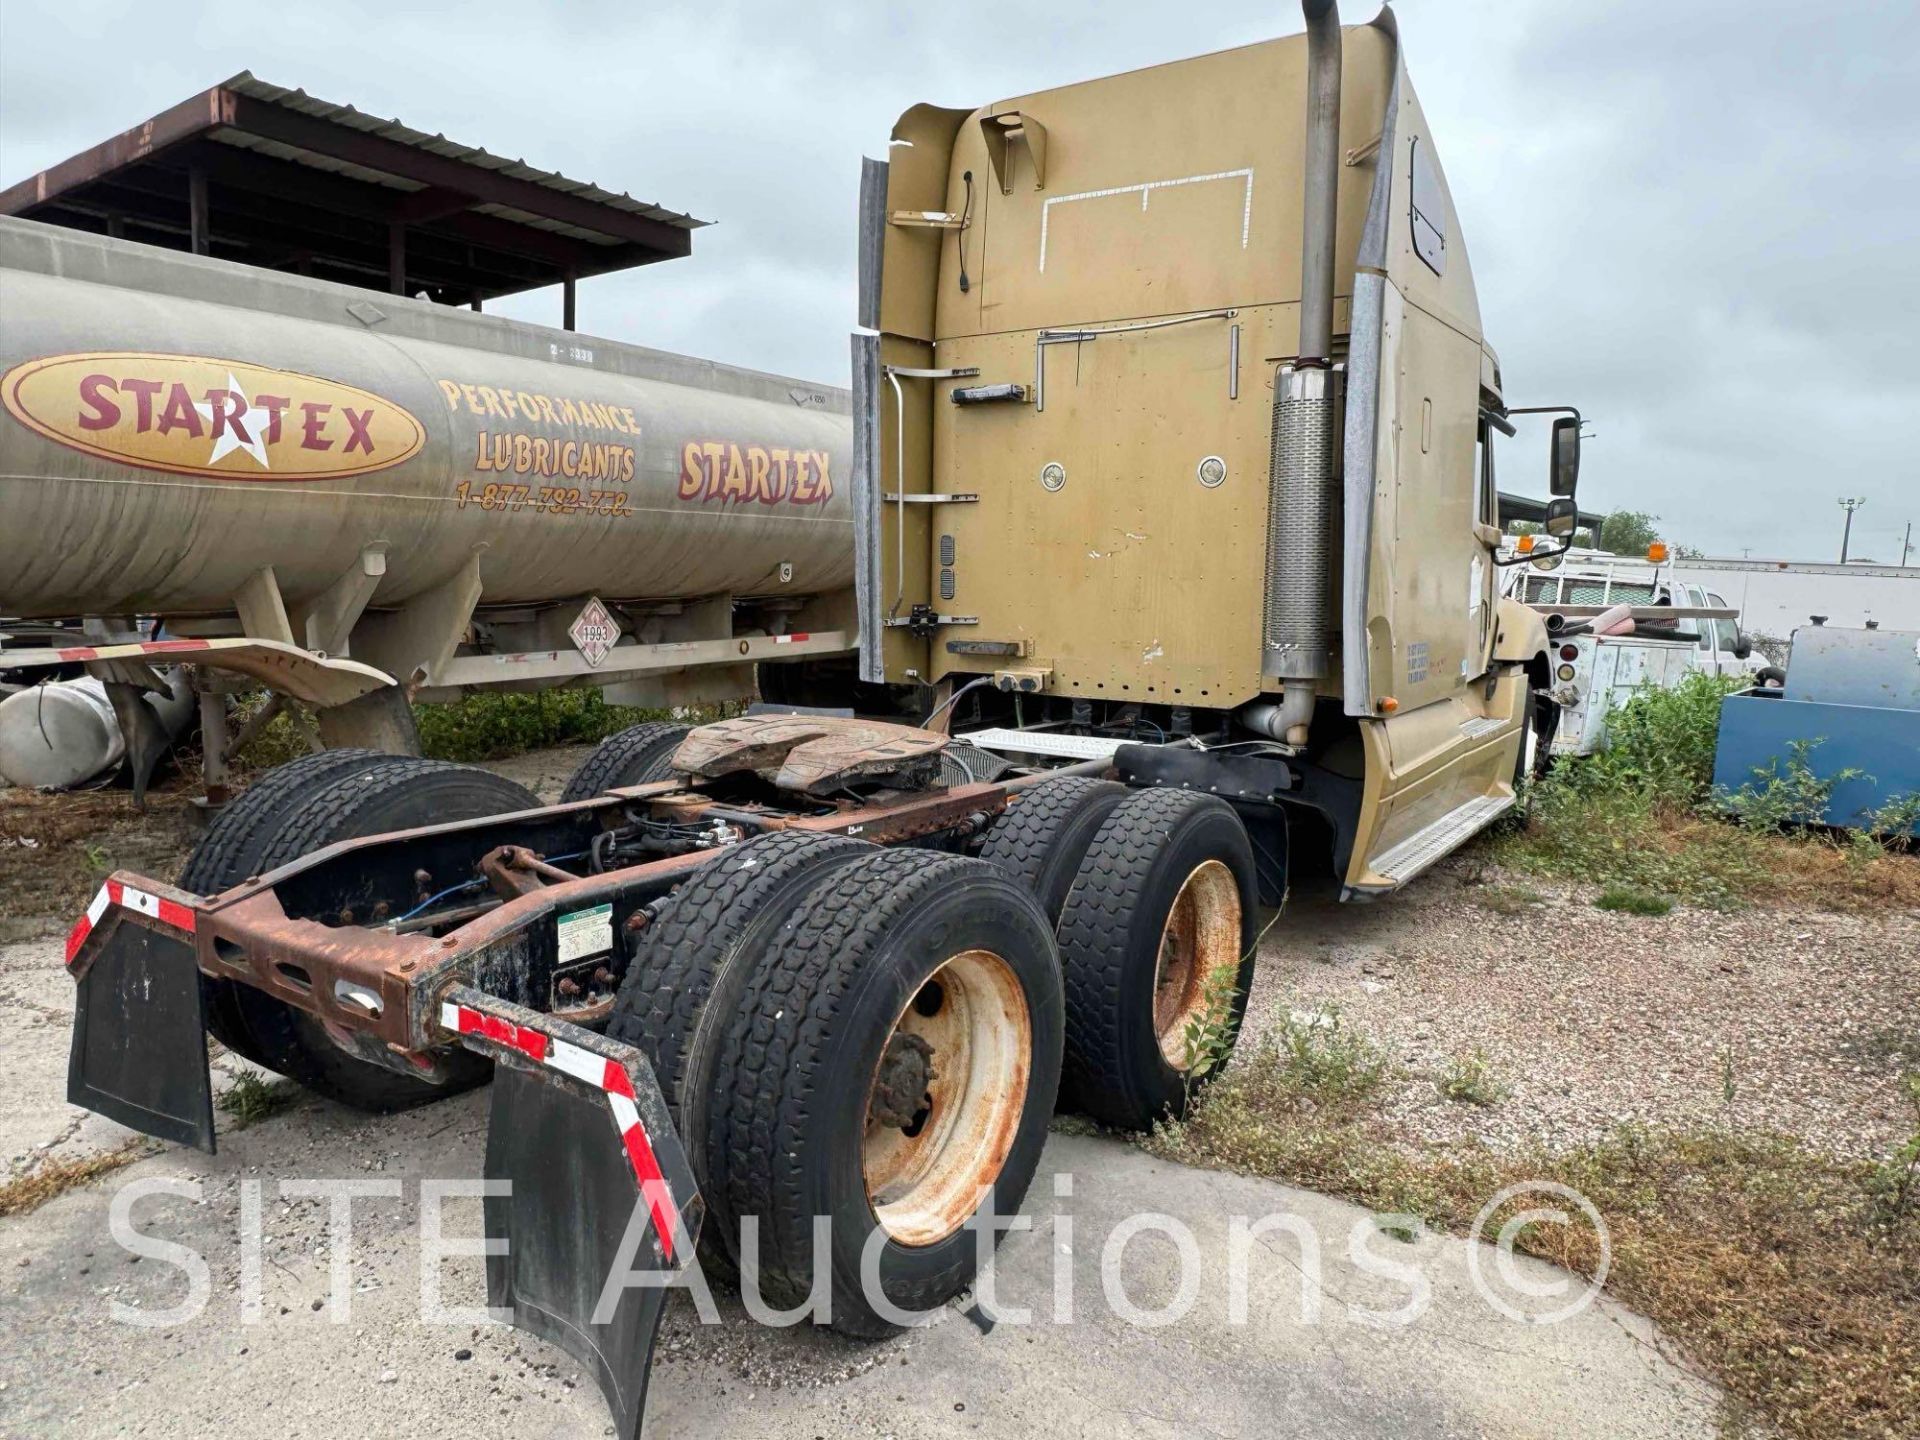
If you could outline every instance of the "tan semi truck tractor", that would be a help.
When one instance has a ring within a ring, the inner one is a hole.
[[[1309,34],[964,111],[915,107],[864,186],[853,490],[862,680],[796,662],[777,687],[790,699],[884,701],[920,724],[789,706],[697,728],[646,724],[604,742],[553,807],[484,771],[359,751],[325,752],[270,773],[218,817],[177,881],[114,874],[67,941],[78,992],[69,1097],[155,1136],[214,1147],[206,1036],[335,1100],[376,1110],[423,1103],[493,1077],[485,1174],[508,1188],[487,1202],[488,1302],[592,1369],[623,1436],[638,1434],[665,1286],[701,1254],[739,1267],[771,1302],[872,1338],[952,1299],[975,1277],[983,1225],[1022,1204],[1057,1102],[1126,1128],[1181,1110],[1199,1086],[1190,1036],[1233,1031],[1250,990],[1261,907],[1283,899],[1291,866],[1330,852],[1351,895],[1391,890],[1510,804],[1543,625],[1494,591],[1492,435],[1508,426],[1499,370],[1482,338],[1461,234],[1388,18],[1343,34],[1330,4],[1308,3]],[[1578,417],[1556,426],[1554,529],[1570,526]]]

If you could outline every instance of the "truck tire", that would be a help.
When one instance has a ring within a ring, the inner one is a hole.
[[[976,1234],[966,1224],[985,1200],[1001,1216],[1016,1211],[1031,1183],[1052,1111],[1064,1031],[1058,968],[1050,926],[1025,888],[982,860],[901,848],[860,857],[822,879],[759,959],[723,1043],[710,1099],[716,1167],[708,1180],[732,1217],[757,1217],[758,1290],[771,1304],[804,1304],[814,1282],[813,1216],[828,1216],[832,1328],[877,1339],[901,1328],[861,1293],[862,1254],[876,1231],[879,1290],[896,1311],[921,1312],[944,1303],[970,1284],[977,1268]]]
[[[267,770],[214,816],[180,872],[177,883],[190,893],[213,895],[261,872],[259,861],[273,828],[283,814],[290,797],[323,784],[333,776],[353,772],[396,757],[365,749],[337,749],[318,752]]]
[[[672,778],[670,758],[691,727],[669,722],[647,722],[627,728],[603,740],[576,770],[562,793],[561,804],[596,798],[611,789]]]
[[[395,757],[362,748],[321,751],[267,770],[215,815],[176,879],[181,888],[200,895],[215,895],[262,872],[261,859],[278,823],[303,793],[324,785],[332,777],[372,767]],[[258,1064],[273,1068],[242,1021],[232,992],[240,988],[233,981],[202,976],[207,1029],[223,1046]]]
[[[1021,792],[988,829],[979,855],[1026,885],[1037,898],[1050,923],[1057,927],[1063,907],[1086,852],[1101,826],[1128,793],[1124,785],[1090,776],[1073,776],[1047,781]]]
[[[1080,1108],[1099,1122],[1119,1128],[1144,1129],[1166,1114],[1178,1115],[1205,1077],[1189,1075],[1188,1026],[1196,1021],[1213,1029],[1230,1049],[1245,1010],[1253,973],[1257,891],[1251,846],[1243,822],[1230,806],[1215,797],[1184,791],[1134,791],[1111,812],[1088,849],[1062,911],[1058,932],[1068,1016],[1063,1085]],[[1218,985],[1229,980],[1232,992],[1221,996]],[[1217,1073],[1224,1051],[1206,1074]]]
[[[250,873],[261,873],[340,840],[426,825],[535,808],[539,801],[523,787],[486,771],[435,761],[379,755],[377,762],[310,777],[310,783],[286,786],[261,822]],[[216,1036],[243,1056],[293,1079],[314,1092],[361,1110],[385,1112],[409,1108],[471,1088],[490,1076],[490,1063],[466,1050],[450,1049],[441,1058],[441,1078],[429,1079],[406,1075],[354,1057],[334,1044],[319,1020],[258,989],[233,981],[215,981],[218,996],[210,1000],[209,1014],[221,1016]]]
[[[709,1202],[708,1222],[703,1230],[702,1255],[709,1271],[729,1272],[738,1231],[707,1184],[707,1106],[719,1044],[763,948],[791,921],[794,910],[828,872],[874,852],[872,844],[844,837],[789,830],[760,837],[731,849],[696,872],[671,897],[640,936],[619,987],[607,1031],[610,1038],[634,1045],[646,1054],[684,1142],[699,1185]]]

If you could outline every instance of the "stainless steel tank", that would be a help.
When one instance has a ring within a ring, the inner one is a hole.
[[[846,392],[532,325],[17,220],[0,218],[0,615],[226,612],[248,577],[269,564],[290,608],[319,595],[354,567],[366,546],[385,545],[387,569],[371,604],[392,605],[446,581],[479,551],[483,606],[598,594],[609,600],[814,594],[851,587],[850,425]]]

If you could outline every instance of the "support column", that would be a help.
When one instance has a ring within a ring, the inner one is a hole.
[[[208,191],[205,172],[197,166],[189,170],[189,197],[190,241],[192,253],[199,255],[210,255],[210,233]]]
[[[389,291],[396,295],[406,295],[405,265],[406,261],[405,226],[397,221],[389,224]]]
[[[228,760],[229,738],[225,695],[210,689],[200,690],[198,698],[202,739],[203,775],[206,807],[209,812],[216,811],[229,800],[229,767]]]
[[[569,332],[576,331],[576,278],[569,274],[563,281],[563,329]]]

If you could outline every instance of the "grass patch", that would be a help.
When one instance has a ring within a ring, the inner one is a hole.
[[[1467,1054],[1454,1057],[1436,1083],[1441,1096],[1452,1101],[1486,1107],[1496,1105],[1510,1093],[1509,1088],[1495,1077],[1483,1052],[1476,1050]]]
[[[1471,899],[1478,905],[1498,915],[1512,916],[1525,914],[1544,903],[1546,897],[1539,892],[1524,886],[1500,884],[1475,886]]]
[[[1145,1143],[1165,1159],[1265,1176],[1347,1197],[1377,1211],[1413,1215],[1434,1228],[1465,1234],[1488,1197],[1505,1185],[1544,1179],[1568,1184],[1591,1200],[1606,1222],[1612,1247],[1608,1291],[1650,1317],[1729,1392],[1734,1412],[1747,1412],[1801,1440],[1920,1433],[1920,1076],[1905,1082],[1915,1111],[1914,1139],[1879,1164],[1842,1164],[1814,1154],[1787,1137],[1733,1130],[1622,1130],[1599,1143],[1564,1152],[1497,1153],[1477,1145],[1425,1151],[1385,1120],[1371,1099],[1387,1092],[1385,1075],[1363,1101],[1336,1085],[1339,1104],[1323,1104],[1313,1079],[1325,1068],[1299,1065],[1285,1039],[1275,1037],[1227,1067],[1181,1122],[1163,1123]],[[1517,1248],[1578,1273],[1592,1274],[1601,1254],[1597,1234],[1578,1225],[1528,1225],[1516,1237]],[[1496,1234],[1506,1216],[1496,1215],[1484,1233]],[[1365,1038],[1348,1034],[1344,1047],[1365,1046]]]
[[[114,1150],[71,1160],[50,1160],[28,1173],[14,1178],[0,1186],[0,1218],[28,1214],[56,1198],[145,1157],[153,1150],[145,1140],[136,1138]]]
[[[219,1108],[234,1119],[234,1129],[244,1129],[292,1106],[300,1095],[300,1087],[290,1080],[277,1078],[268,1080],[251,1071],[241,1071],[232,1076],[232,1083],[216,1098]]]
[[[1811,775],[1804,748],[1735,796],[1714,798],[1712,772],[1720,702],[1731,686],[1716,677],[1696,675],[1671,690],[1644,691],[1608,718],[1609,749],[1599,755],[1562,760],[1545,780],[1530,787],[1519,821],[1489,836],[1491,859],[1510,871],[1583,882],[1722,910],[1758,901],[1842,908],[1920,905],[1920,861],[1898,832],[1910,807],[1907,796],[1892,802],[1866,831],[1832,832],[1807,823],[1820,807],[1822,783]]]
[[[1671,899],[1629,886],[1614,884],[1606,887],[1593,903],[1598,909],[1644,916],[1663,916],[1671,912],[1674,903]]]

